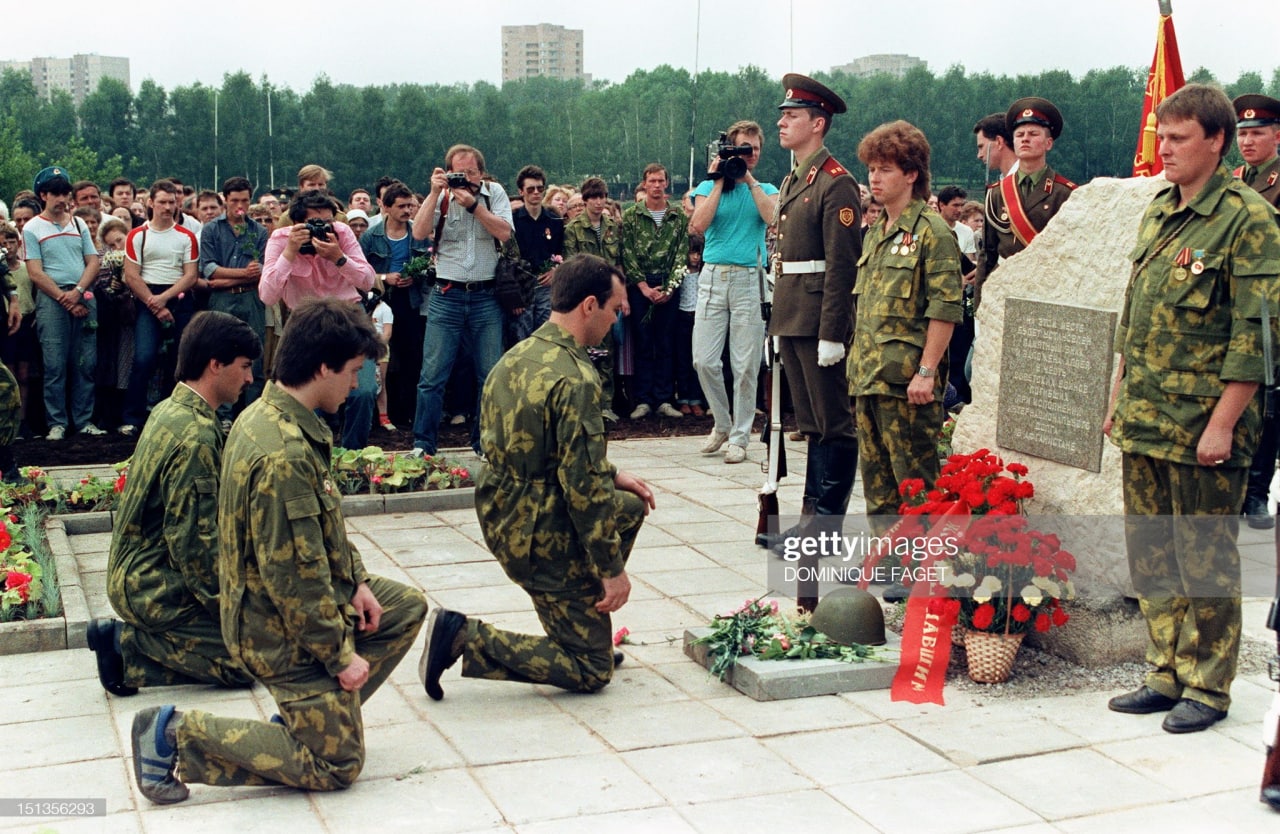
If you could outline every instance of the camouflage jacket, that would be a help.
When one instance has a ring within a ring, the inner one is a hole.
[[[301,697],[333,688],[333,678],[350,664],[354,653],[354,609],[350,602],[358,586],[368,578],[357,549],[347,541],[340,498],[329,472],[332,436],[324,421],[273,382],[266,386],[262,397],[240,414],[228,438],[223,463],[219,510],[222,627],[229,653],[257,677],[273,677],[273,684],[288,687]]]
[[[629,284],[639,284],[647,275],[659,273],[663,275],[663,286],[678,286],[683,277],[688,252],[688,218],[678,203],[672,201],[668,205],[661,225],[655,223],[644,203],[633,203],[624,209],[622,221],[622,265]]]
[[[607,461],[599,378],[585,350],[559,325],[549,321],[505,354],[490,373],[484,387],[481,408],[481,446],[487,460],[476,487],[476,510],[486,542],[512,580],[532,593],[594,588],[599,578],[619,575],[624,567],[615,515],[615,468]]]
[[[1116,342],[1125,363],[1125,374],[1116,403],[1110,437],[1123,451],[1195,466],[1197,443],[1228,381],[1262,382],[1264,378],[1261,315],[1265,294],[1274,351],[1280,349],[1280,234],[1272,207],[1221,165],[1187,207],[1178,209],[1178,188],[1173,185],[1157,194],[1142,218],[1137,243],[1129,257],[1136,264],[1126,291]],[[1258,438],[1261,416],[1256,396],[1235,425],[1231,457],[1225,466],[1248,467]]]
[[[565,226],[563,252],[566,259],[576,254],[583,253],[596,255],[617,266],[622,267],[622,238],[619,224],[606,212],[601,217],[601,232],[599,238],[589,223],[585,210]]]
[[[196,391],[180,383],[170,397],[153,408],[132,457],[115,522],[107,573],[107,594],[118,616],[135,627],[153,630],[190,620],[203,609],[217,621],[219,613],[217,500],[220,463],[224,441],[214,410]]]
[[[922,355],[930,319],[960,323],[963,316],[959,252],[956,238],[940,215],[928,210],[922,200],[912,199],[891,228],[879,221],[868,231],[859,263],[855,288],[855,331],[847,365],[851,395],[886,395],[905,398],[907,386],[915,375]],[[947,359],[945,350],[934,385],[938,402],[945,396]]]

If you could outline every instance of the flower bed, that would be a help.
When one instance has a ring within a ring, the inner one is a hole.
[[[331,465],[334,483],[342,495],[383,495],[465,488],[474,485],[470,471],[455,460],[442,456],[414,456],[407,454],[386,453],[377,446],[359,450],[333,449]],[[7,511],[15,507],[40,506],[49,514],[82,513],[113,510],[128,478],[129,460],[111,465],[117,474],[113,477],[86,474],[70,485],[65,484],[40,467],[30,466],[21,469],[26,482],[19,484],[0,483],[0,507]]]

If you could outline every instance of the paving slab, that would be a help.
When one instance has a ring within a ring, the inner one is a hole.
[[[1160,731],[1161,716],[1123,716],[1105,710],[1110,693],[1063,691],[1035,699],[1005,698],[949,687],[945,706],[892,702],[885,690],[759,702],[718,681],[683,654],[682,633],[764,591],[767,556],[751,542],[759,471],[702,458],[689,438],[612,443],[611,458],[658,487],[657,503],[629,563],[634,595],[612,622],[630,628],[634,640],[608,688],[586,696],[542,686],[461,678],[458,666],[444,674],[445,701],[429,701],[416,672],[424,634],[365,710],[367,762],[360,780],[348,791],[315,795],[279,787],[238,789],[193,786],[191,799],[176,807],[152,806],[133,788],[128,733],[135,710],[163,703],[262,720],[277,711],[268,691],[189,686],[149,689],[130,699],[107,696],[97,684],[93,654],[82,648],[0,658],[0,674],[10,711],[4,794],[23,797],[79,795],[106,797],[108,817],[48,822],[0,819],[0,834],[44,827],[61,832],[145,832],[254,830],[467,832],[690,831],[781,830],[915,832],[1276,831],[1280,818],[1257,802],[1261,722],[1276,685],[1255,673],[1235,682],[1230,717],[1205,734],[1175,737]],[[484,543],[473,509],[350,517],[347,527],[371,568],[425,589],[432,606],[475,607],[497,626],[534,634],[541,627],[526,595],[505,578]],[[104,616],[107,534],[73,535],[88,612]],[[1248,601],[1245,628],[1273,640],[1260,626],[1266,602]],[[785,509],[799,506],[802,478],[786,478],[780,496]],[[801,472],[805,444],[787,443]],[[854,513],[862,507],[860,485],[850,502]]]

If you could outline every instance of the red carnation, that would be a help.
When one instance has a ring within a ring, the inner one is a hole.
[[[12,570],[7,573],[5,584],[6,590],[18,590],[20,599],[23,603],[27,602],[29,598],[29,587],[32,580],[32,576],[28,574]]]
[[[0,553],[6,550],[12,545],[12,538],[7,528],[0,524]]]
[[[1050,616],[1045,612],[1041,612],[1036,615],[1034,623],[1034,627],[1037,632],[1047,632],[1051,627],[1051,623]]]
[[[1014,621],[1020,623],[1025,623],[1031,618],[1031,610],[1025,604],[1018,603],[1013,606],[1011,614]]]
[[[992,623],[995,613],[994,607],[988,603],[982,603],[974,612],[972,618],[972,624],[975,629],[984,630],[988,628]]]
[[[1020,477],[1023,477],[1027,475],[1029,470],[1024,464],[1013,462],[1008,464],[1006,468],[1009,472]]]
[[[1053,611],[1052,618],[1053,626],[1062,627],[1069,620],[1069,616],[1065,610],[1059,607]]]

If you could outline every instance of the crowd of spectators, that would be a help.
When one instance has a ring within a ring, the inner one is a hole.
[[[694,194],[671,197],[667,172],[657,163],[645,169],[634,202],[614,200],[599,177],[577,184],[552,184],[536,164],[520,169],[511,196],[483,170],[482,153],[461,145],[467,154],[476,202],[491,214],[493,229],[476,225],[496,243],[491,255],[464,239],[458,258],[480,258],[458,274],[477,280],[489,275],[507,240],[535,278],[526,305],[516,309],[491,308],[493,328],[456,327],[448,316],[464,293],[447,296],[451,276],[441,275],[436,290],[426,279],[428,263],[458,269],[449,252],[455,216],[474,217],[474,207],[444,203],[448,226],[440,220],[442,195],[456,193],[465,204],[468,188],[454,193],[443,180],[423,195],[390,175],[338,197],[329,171],[317,164],[300,169],[296,188],[261,191],[241,176],[226,180],[220,192],[194,189],[171,177],[141,186],[121,177],[101,186],[52,167],[41,172],[48,180],[0,205],[0,239],[17,292],[18,328],[4,340],[0,355],[18,379],[22,400],[20,438],[137,434],[153,404],[172,391],[175,347],[190,316],[203,308],[230,312],[251,326],[267,346],[239,403],[219,409],[224,428],[259,395],[270,371],[273,348],[292,304],[311,294],[336,296],[366,305],[391,349],[381,364],[370,362],[346,407],[345,421],[332,422],[344,446],[364,446],[373,431],[414,425],[417,450],[434,454],[436,424],[473,425],[486,370],[504,351],[547,321],[550,283],[561,260],[578,252],[593,252],[629,270],[629,307],[602,344],[591,351],[602,378],[606,420],[696,417],[709,413],[708,400],[740,407],[725,345],[724,396],[708,396],[694,363],[693,340],[703,241],[696,227],[690,230]],[[982,205],[959,200],[957,226],[981,229]],[[332,224],[333,238],[316,242],[306,221],[318,218]],[[863,217],[875,217],[876,204],[864,193]]]

